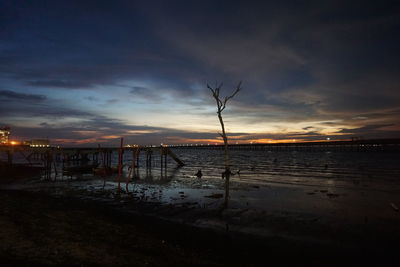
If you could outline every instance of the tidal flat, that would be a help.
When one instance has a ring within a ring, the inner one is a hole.
[[[73,263],[113,265],[144,265],[162,266],[180,263],[187,265],[236,265],[265,266],[266,261],[302,265],[326,266],[347,263],[397,264],[395,249],[400,236],[400,215],[396,207],[400,206],[399,159],[396,154],[386,154],[284,153],[261,152],[250,157],[243,152],[233,155],[233,163],[236,173],[231,182],[231,196],[228,209],[222,209],[224,182],[221,178],[221,155],[216,151],[203,154],[182,152],[178,155],[185,160],[186,166],[175,169],[171,161],[167,173],[162,173],[153,162],[154,170],[139,169],[134,179],[128,179],[128,163],[123,176],[99,177],[92,174],[80,174],[55,176],[50,180],[39,177],[12,179],[2,179],[2,203],[3,240],[9,240],[1,247],[3,262],[20,262],[46,264]],[[194,174],[200,168],[205,176],[197,178]],[[139,234],[143,240],[138,242],[134,237]],[[183,255],[188,253],[195,255],[189,259]],[[77,239],[70,240],[70,230]],[[129,245],[138,249],[129,251]],[[160,250],[159,243],[167,247]],[[30,236],[41,236],[33,240]],[[56,237],[54,231],[61,236]]]

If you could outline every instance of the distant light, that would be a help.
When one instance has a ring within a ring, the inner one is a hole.
[[[329,141],[330,139],[328,136],[327,140]]]
[[[293,139],[293,143],[294,142],[297,140]]]
[[[14,141],[11,141],[10,144],[12,145],[16,145],[18,143]]]

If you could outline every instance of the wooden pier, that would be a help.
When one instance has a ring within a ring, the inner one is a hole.
[[[53,172],[57,176],[58,172],[64,173],[69,172],[76,172],[76,173],[88,171],[101,175],[110,175],[115,174],[122,175],[123,161],[123,157],[124,153],[132,153],[132,160],[129,169],[129,175],[133,175],[135,169],[139,168],[139,161],[140,155],[144,155],[146,159],[145,168],[150,170],[152,167],[153,158],[156,154],[160,156],[160,166],[166,173],[168,156],[176,162],[179,167],[185,165],[171,150],[170,148],[165,146],[153,147],[143,147],[139,146],[129,147],[120,147],[74,148],[46,147],[34,147],[22,145],[0,145],[0,154],[3,154],[3,161],[0,160],[0,172],[5,169],[20,166],[23,164],[14,164],[14,157],[17,155],[25,160],[23,166],[37,167],[43,170],[45,176],[50,178]],[[117,166],[112,166],[112,153],[118,153],[118,159]],[[57,167],[57,163],[61,164],[61,167]]]

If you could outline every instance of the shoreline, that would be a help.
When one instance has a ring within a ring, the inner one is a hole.
[[[201,228],[188,224],[169,221],[161,218],[144,214],[140,211],[136,213],[130,213],[96,201],[74,199],[63,197],[56,198],[43,193],[38,193],[7,190],[1,190],[1,223],[0,234],[2,238],[0,253],[1,263],[6,266],[22,265],[95,265],[111,265],[120,266],[132,264],[136,266],[171,266],[178,264],[197,266],[261,266],[269,263],[290,264],[313,266],[334,266],[346,263],[397,263],[395,240],[386,243],[379,239],[376,248],[367,246],[360,241],[361,247],[348,247],[343,244],[336,244],[286,238],[274,235],[263,237],[231,231],[219,231]]]
[[[355,264],[359,261],[367,263],[383,261],[388,264],[400,262],[394,255],[400,235],[400,214],[385,206],[386,212],[382,212],[381,207],[382,201],[374,207],[368,205],[365,210],[378,209],[381,216],[365,218],[359,214],[346,217],[352,210],[343,211],[342,206],[351,204],[348,193],[331,193],[327,190],[319,188],[312,195],[309,187],[294,185],[276,185],[249,187],[245,190],[234,190],[230,208],[220,212],[217,199],[208,198],[203,201],[212,205],[203,205],[190,192],[190,188],[173,188],[177,198],[169,203],[162,203],[156,198],[152,202],[150,197],[159,190],[154,185],[144,184],[128,194],[116,194],[115,182],[107,182],[108,187],[103,191],[98,191],[96,182],[91,180],[56,182],[45,182],[19,187],[20,183],[14,183],[14,187],[3,182],[0,187],[3,209],[1,222],[9,223],[15,212],[13,207],[17,205],[22,216],[24,212],[41,214],[43,210],[52,213],[51,217],[41,217],[40,224],[49,225],[49,221],[70,219],[69,227],[81,237],[81,242],[85,242],[85,232],[80,232],[79,218],[71,218],[69,210],[77,210],[88,217],[101,215],[108,226],[119,228],[119,217],[128,218],[127,227],[151,226],[152,230],[168,235],[165,231],[179,231],[183,227],[187,229],[189,235],[180,237],[178,246],[183,247],[188,243],[197,242],[203,247],[207,247],[221,239],[237,240],[235,244],[247,255],[251,255],[254,260],[245,261],[237,255],[231,256],[231,248],[222,248],[228,257],[234,257],[227,264],[226,259],[214,258],[211,263],[203,261],[204,257],[213,258],[201,250],[196,262],[190,262],[190,265],[222,266],[227,265],[241,266],[245,263],[250,266],[258,266],[264,259],[265,250],[272,250],[276,257],[268,256],[274,263],[282,261],[299,265],[329,266],[324,260],[332,254],[338,257],[331,266],[340,265],[349,257],[353,259]],[[247,201],[250,196],[256,194],[269,194],[268,202],[261,202],[261,206],[267,203],[268,207],[261,209],[255,205],[254,198],[248,206],[239,196],[247,192]],[[29,236],[25,235],[22,239],[11,241],[18,245],[14,250],[2,247],[0,259],[6,259],[10,251],[19,254],[18,246],[25,243]],[[36,222],[35,216],[31,215],[20,225],[14,225],[11,232],[18,232]],[[309,198],[310,203],[319,202],[322,206],[318,209],[312,209],[307,202],[299,203],[295,198],[299,196]],[[150,230],[143,237],[144,241],[149,238],[156,243],[160,242],[159,237],[153,235]],[[112,247],[119,244],[110,243],[106,245],[113,251],[105,252],[111,259],[118,253]],[[78,263],[88,261],[89,265],[102,263],[76,255]],[[157,254],[150,266],[163,266],[162,257]],[[207,237],[207,242],[193,239],[193,234],[198,232]],[[187,265],[184,259],[176,259],[184,256],[177,254],[168,266],[178,262]],[[324,208],[339,202],[336,211],[333,207],[324,214],[320,212]],[[2,228],[1,233],[3,240],[12,240],[6,230]],[[104,228],[99,220],[93,226],[93,230],[97,232]],[[105,240],[110,239],[110,233],[97,233]],[[36,259],[29,258],[23,258],[23,263],[35,263]],[[68,241],[68,232],[63,229],[60,234]],[[217,188],[213,189],[207,188],[203,193],[218,192]],[[219,241],[219,247],[214,250],[219,251],[226,242]],[[295,255],[298,259],[287,259],[286,254]],[[46,253],[31,247],[34,253]],[[337,194],[333,198],[327,194]],[[362,196],[361,190],[356,198]],[[288,200],[282,196],[294,198]],[[4,214],[4,208],[10,213]],[[49,244],[54,241],[49,237]],[[55,264],[57,257],[50,264]],[[364,252],[369,255],[365,259]],[[303,204],[305,209],[299,209]],[[165,230],[164,225],[170,225]],[[130,244],[136,243],[131,239]],[[82,188],[81,183],[87,185]],[[254,242],[259,245],[253,247]],[[244,248],[242,243],[249,247]],[[204,194],[199,196],[204,199]]]
[[[334,224],[344,228],[348,225],[358,225],[385,224],[394,229],[396,224],[400,224],[400,213],[394,209],[392,203],[397,207],[400,203],[400,196],[396,190],[389,192],[372,190],[368,188],[339,188],[328,186],[312,186],[293,184],[280,184],[276,183],[257,185],[240,183],[232,185],[229,208],[224,211],[226,218],[218,223],[224,226],[228,219],[237,230],[246,232],[246,225],[253,233],[258,228],[261,235],[266,226],[258,222],[265,221],[266,216],[281,217],[286,217],[290,216],[301,221],[321,221],[325,224]],[[125,208],[127,211],[150,206],[156,216],[164,214],[157,211],[175,208],[191,211],[188,216],[184,214],[179,216],[185,216],[191,219],[191,223],[207,227],[207,222],[201,217],[208,212],[220,209],[222,205],[223,188],[207,181],[196,179],[195,184],[191,182],[184,184],[181,179],[168,184],[150,184],[145,181],[132,181],[127,192],[124,181],[121,185],[121,190],[118,194],[116,182],[110,179],[106,181],[91,177],[81,180],[46,181],[41,180],[17,181],[0,184],[0,188],[37,192],[41,192],[58,197],[69,197],[104,202],[114,205],[118,208]],[[213,221],[208,227],[213,227],[218,225]]]

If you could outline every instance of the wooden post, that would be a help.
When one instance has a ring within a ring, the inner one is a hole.
[[[133,149],[132,152],[132,158],[131,171],[131,175],[129,175],[133,178],[135,175],[134,176],[135,172],[136,165],[135,167],[136,161],[136,149]]]
[[[53,160],[53,165],[55,173],[55,181],[57,179],[58,171],[57,172],[56,162],[53,157],[54,157],[54,154],[52,158]],[[52,153],[53,155],[53,152]]]
[[[170,156],[177,162],[179,166],[183,166],[184,164],[169,148],[166,148],[166,154]]]
[[[11,165],[12,165],[13,161],[13,154],[11,150],[7,150],[7,154],[8,164]]]
[[[122,170],[123,154],[123,138],[121,138],[120,143],[119,153],[118,162],[118,175],[121,176],[122,174]]]
[[[49,180],[51,180],[52,161],[52,159],[51,155],[49,151],[46,151],[45,153],[45,157],[46,173],[46,178]]]
[[[149,158],[148,151],[146,148],[146,169],[148,169],[148,164],[149,166],[148,160]]]
[[[63,180],[64,172],[65,157],[65,153],[63,151],[62,154],[62,164],[61,177],[62,181]]]
[[[107,167],[111,167],[112,155],[112,150],[109,150],[107,154],[108,154]]]
[[[151,170],[152,167],[152,152],[154,151],[150,150],[149,153],[150,151],[149,156],[149,164]]]
[[[123,138],[121,138],[120,141],[120,145],[118,159],[118,191],[122,190],[121,189],[120,186],[120,182],[122,174],[122,170],[123,154]]]
[[[160,148],[160,161],[161,173],[162,171],[162,170],[164,166],[163,162],[164,156],[164,150],[162,145]]]
[[[148,148],[146,150],[146,169],[151,169],[152,161],[152,150]]]

